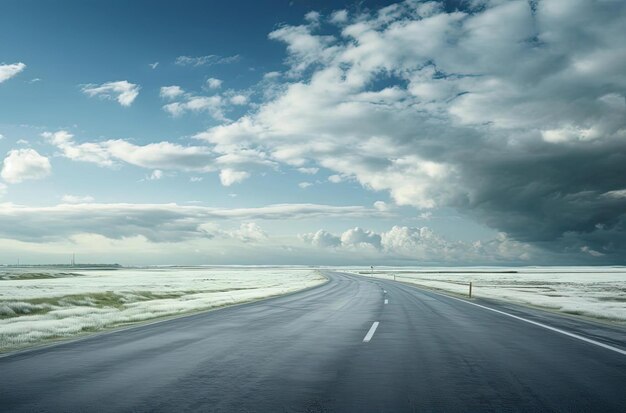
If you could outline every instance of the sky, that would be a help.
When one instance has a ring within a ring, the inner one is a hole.
[[[75,253],[77,262],[128,264],[479,265],[626,265],[626,29],[626,3],[619,0],[318,1],[314,0],[221,2],[153,0],[147,1],[5,0],[0,11],[0,263],[64,263]]]

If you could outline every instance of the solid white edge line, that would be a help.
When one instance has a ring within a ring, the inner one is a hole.
[[[379,324],[379,322],[377,321],[375,322],[374,322],[366,335],[363,340],[363,342],[369,342],[373,336]]]
[[[544,324],[521,317],[502,311],[491,308],[486,306],[471,302],[458,298],[442,294],[436,293],[436,294],[482,308],[494,312],[519,320],[571,337],[624,355],[626,355],[626,350],[621,349],[598,341],[587,338],[583,336],[560,329]]]
[[[384,302],[384,304],[388,304],[388,299],[385,299]]]

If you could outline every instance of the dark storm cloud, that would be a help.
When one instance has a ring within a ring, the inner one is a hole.
[[[502,154],[496,159],[485,159],[478,157],[462,164],[462,174],[470,193],[456,205],[461,209],[467,211],[492,227],[506,232],[521,241],[536,243],[553,250],[569,250],[574,253],[586,247],[607,255],[606,260],[619,262],[626,251],[626,234],[624,225],[626,216],[626,196],[612,196],[607,193],[624,189],[626,185],[626,141],[617,139],[591,145],[577,143],[557,146],[542,144],[526,150]]]

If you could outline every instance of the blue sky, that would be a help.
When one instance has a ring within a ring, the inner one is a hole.
[[[75,250],[85,261],[114,261],[129,264],[293,263],[304,264],[380,263],[446,264],[622,263],[624,254],[626,183],[623,179],[625,90],[624,5],[609,1],[593,8],[579,0],[571,3],[479,0],[470,2],[255,2],[87,1],[3,2],[0,18],[0,76],[0,151],[3,155],[0,218],[0,262],[62,262]],[[589,173],[579,176],[581,161]]]

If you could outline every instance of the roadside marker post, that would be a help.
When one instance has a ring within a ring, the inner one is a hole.
[[[469,298],[472,298],[472,290],[473,284],[471,281],[469,284]]]

